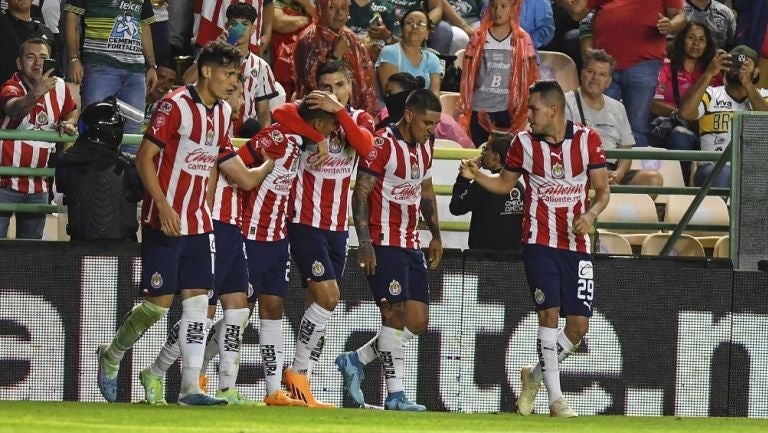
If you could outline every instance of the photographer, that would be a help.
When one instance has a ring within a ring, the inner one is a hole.
[[[135,240],[138,227],[136,204],[142,197],[142,186],[133,160],[119,151],[126,119],[121,113],[115,97],[110,97],[85,107],[78,124],[79,136],[74,145],[57,160],[56,175],[57,190],[64,193],[64,203],[68,208],[69,221],[67,231],[73,241],[86,240]]]
[[[683,100],[680,107],[680,115],[687,120],[699,120],[701,150],[722,152],[731,142],[730,126],[735,112],[746,111],[768,111],[768,89],[758,89],[755,85],[759,78],[759,71],[757,64],[759,58],[756,52],[747,46],[741,45],[735,47],[728,53],[723,50],[719,50],[699,79]],[[699,162],[694,178],[694,186],[701,186],[714,168],[714,162]],[[730,187],[731,183],[730,163],[721,170],[712,187]],[[720,71],[724,71],[726,86],[709,86],[710,82]]]
[[[56,131],[71,134],[75,131],[73,123],[77,121],[78,113],[77,106],[63,80],[55,76],[48,43],[44,39],[35,38],[27,40],[21,44],[16,62],[19,71],[3,84],[0,90],[0,128],[22,130]],[[10,167],[43,168],[48,165],[49,156],[54,152],[54,143],[26,140],[9,140],[1,140],[0,165]],[[48,182],[45,177],[2,176],[0,180],[0,203],[49,204]],[[16,239],[42,239],[45,223],[45,215],[33,213],[16,213]],[[6,238],[12,212],[1,212],[0,217],[0,238]]]

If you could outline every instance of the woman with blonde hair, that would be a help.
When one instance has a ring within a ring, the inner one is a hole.
[[[536,52],[530,37],[519,25],[521,0],[490,0],[480,26],[472,35],[465,51],[462,68],[461,95],[458,107],[459,122],[470,135],[476,147],[487,141],[490,130],[497,130],[515,133],[524,129],[527,123],[528,88],[537,78]]]

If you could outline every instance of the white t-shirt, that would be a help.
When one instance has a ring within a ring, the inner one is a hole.
[[[575,96],[576,89],[565,93],[566,104],[565,113],[565,118],[574,122],[583,124],[597,131],[602,141],[604,149],[614,149],[619,145],[634,146],[635,142],[628,119],[625,108],[621,102],[607,96],[603,95],[604,103],[602,110],[596,110],[592,108],[581,98],[584,120],[582,121]],[[608,161],[616,164],[616,158]]]

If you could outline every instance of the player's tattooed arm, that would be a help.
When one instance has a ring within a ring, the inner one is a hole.
[[[376,257],[373,248],[370,233],[369,222],[370,212],[369,197],[377,181],[377,177],[362,170],[358,170],[355,186],[352,197],[352,213],[359,244],[358,255],[359,266],[365,270],[366,274],[371,275],[375,274],[376,262]]]
[[[443,251],[440,232],[437,205],[437,200],[431,178],[422,181],[422,196],[420,204],[420,210],[427,226],[432,235],[432,239],[429,244],[427,260],[428,259],[431,269],[435,269],[438,265],[441,259]]]

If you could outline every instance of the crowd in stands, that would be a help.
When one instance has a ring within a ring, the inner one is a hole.
[[[540,69],[541,51],[554,50],[569,54],[581,71],[581,87],[569,93],[569,119],[598,129],[607,147],[651,146],[687,150],[722,150],[730,140],[730,121],[735,110],[765,110],[767,72],[761,76],[759,65],[768,65],[768,2],[751,0],[244,0],[256,13],[233,16],[226,11],[237,0],[124,0],[117,8],[108,0],[3,0],[0,20],[0,80],[3,84],[0,109],[3,128],[52,129],[60,124],[52,114],[43,122],[13,111],[13,88],[20,86],[28,93],[38,82],[54,76],[66,79],[68,92],[80,108],[111,95],[151,116],[158,100],[174,86],[195,81],[197,68],[189,64],[201,47],[217,38],[236,45],[244,56],[242,104],[233,134],[245,138],[272,122],[270,110],[280,102],[300,99],[317,88],[317,66],[338,58],[350,68],[353,87],[349,106],[370,112],[379,126],[399,119],[397,100],[416,85],[442,95],[445,71],[454,65],[462,71],[455,106],[445,107],[434,136],[468,147],[482,147],[492,131],[515,133],[528,127],[528,86],[551,71]],[[661,185],[658,173],[629,170],[630,160],[612,161],[615,183]],[[2,165],[45,166],[45,162],[14,157],[24,145],[39,148],[45,144],[5,140],[2,144]],[[682,163],[683,177],[689,185],[701,185],[712,164]],[[24,71],[24,42],[31,39],[47,41],[49,48]],[[129,119],[125,132],[138,134],[145,125]],[[18,192],[15,179],[3,178],[1,187]],[[53,71],[42,70],[44,59],[56,59]],[[716,180],[716,185],[730,184],[727,171]],[[56,105],[46,93],[39,99],[52,106]]]

